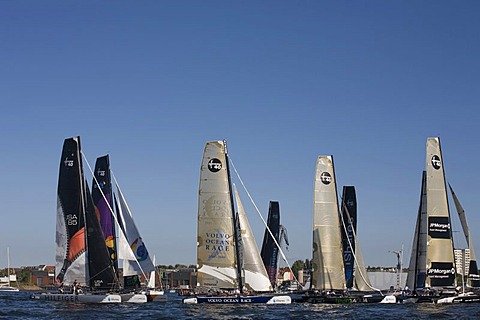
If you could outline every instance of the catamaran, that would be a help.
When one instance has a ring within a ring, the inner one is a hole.
[[[288,296],[271,294],[272,287],[258,250],[239,196],[231,180],[229,166],[229,158],[225,141],[206,142],[200,173],[200,178],[197,229],[197,258],[198,276],[197,293],[195,297],[183,299],[183,303],[242,304],[258,303],[271,304],[290,304],[292,299]]]
[[[112,292],[117,288],[115,275],[99,221],[96,215],[93,200],[84,177],[80,137],[73,137],[64,140],[60,164],[57,194],[56,253],[56,276],[55,280],[61,290],[65,287],[73,287],[73,292],[68,292],[32,294],[33,299],[52,301],[63,301],[83,303],[121,303],[120,295]],[[77,284],[86,291],[80,292]]]
[[[385,296],[378,290],[372,287],[368,279],[354,229],[350,228],[352,240],[348,235],[347,228],[353,224],[353,219],[346,206],[344,210],[345,216],[340,215],[339,210],[333,156],[318,156],[316,165],[314,186],[313,223],[313,249],[311,287],[305,298],[308,302],[338,303],[371,302],[396,303],[396,298]],[[342,241],[342,228],[349,248],[348,252],[355,259],[357,266],[353,275],[355,279],[352,284],[354,290],[348,290],[347,281],[349,273],[345,271],[344,248]]]
[[[480,297],[474,296],[470,293],[460,293],[455,290],[457,286],[454,252],[454,241],[451,226],[451,220],[446,187],[443,156],[441,152],[440,141],[439,137],[429,137],[426,144],[426,171],[423,172],[420,202],[415,230],[407,279],[408,292],[412,294],[404,301],[409,302],[435,302],[440,303],[463,302],[475,302],[480,301]],[[461,222],[468,242],[470,237],[463,208],[459,212]],[[454,194],[453,197],[459,211],[459,201]],[[470,265],[476,269],[475,262]],[[472,270],[472,281],[474,276]]]

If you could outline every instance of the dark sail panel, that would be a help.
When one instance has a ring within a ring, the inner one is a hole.
[[[468,279],[471,283],[471,286],[476,288],[480,287],[480,277],[479,277],[477,264],[475,260],[470,260],[469,265]]]
[[[58,251],[64,251],[64,258],[57,256],[57,260],[56,281],[60,283],[64,282],[68,285],[78,278],[78,281],[85,281],[85,271],[79,266],[77,270],[69,272],[74,279],[64,279],[67,269],[86,251],[85,239],[84,204],[82,194],[83,173],[80,152],[80,137],[71,138],[65,139],[63,146],[60,164],[57,194],[58,200],[58,219],[63,220],[60,225],[66,230],[59,230],[59,225],[57,222],[57,246],[63,247]],[[66,244],[60,243],[58,235],[66,232]]]
[[[109,156],[106,155],[101,157],[97,158],[94,173],[94,178],[92,184],[92,196],[95,207],[96,213],[100,223],[108,250],[112,265],[117,273],[118,267],[115,227],[115,222],[111,210],[113,210],[112,187],[109,160]]]
[[[261,252],[261,256],[265,266],[268,276],[273,287],[275,287],[276,276],[277,272],[278,258],[278,248],[275,242],[272,238],[268,230],[265,230]],[[278,243],[279,241],[280,225],[280,221],[279,202],[275,201],[270,201],[268,217],[267,222],[268,227]]]
[[[356,232],[357,210],[356,194],[354,186],[343,186],[342,200],[341,213],[345,224],[345,228],[341,227],[342,241],[345,272],[346,284],[347,288],[353,288],[354,278],[353,280],[355,243],[354,239]]]
[[[85,180],[86,188],[86,210],[85,215],[87,231],[88,263],[90,278],[90,286],[92,290],[109,290],[118,288],[118,282],[108,254],[108,249],[105,242],[103,233],[101,229],[100,224],[95,212],[93,201],[87,184]]]

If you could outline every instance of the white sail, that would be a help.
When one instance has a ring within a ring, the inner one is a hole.
[[[147,288],[152,289],[156,288],[156,270],[154,270],[150,272],[150,275],[148,281]],[[155,256],[153,256],[153,263],[155,267]]]
[[[455,285],[454,250],[452,236],[450,215],[449,211],[444,173],[444,167],[439,138],[428,138],[426,146],[427,198],[428,239],[427,242],[427,268],[426,287],[447,287]]]
[[[357,264],[354,270],[354,275],[355,287],[360,291],[371,291],[373,288],[369,279],[365,265],[363,260],[363,256],[360,249],[360,245],[359,245],[356,233],[354,239],[355,243],[355,260]]]
[[[331,289],[342,290],[346,288],[346,284],[343,260],[341,236],[340,231],[338,202],[333,160],[333,156],[319,156],[317,160],[315,175],[314,187],[313,224],[313,273],[312,286],[317,289]]]
[[[413,290],[425,287],[426,267],[427,241],[427,207],[426,178],[426,171],[423,171],[422,178],[421,193],[416,225],[412,247],[407,279],[406,286]]]
[[[122,229],[123,228],[118,227],[118,232],[117,249],[118,259],[123,261],[122,262],[123,276],[128,276],[139,275],[143,273],[138,262]],[[125,225],[125,222],[123,218],[124,215],[120,206],[117,199],[118,217],[121,221],[122,225]],[[118,223],[117,218],[115,221]]]
[[[227,168],[227,159],[225,143],[221,141],[206,142],[201,165],[198,203],[197,246],[198,287],[224,288],[238,288],[235,254],[234,225],[232,206],[232,201]]]
[[[239,196],[236,186],[234,186],[235,199],[237,204],[238,215],[240,223],[241,234],[243,246],[243,264],[245,276],[245,285],[248,290],[252,290],[258,292],[272,291],[272,287],[265,268],[249,223]]]
[[[133,217],[124,197],[117,183],[116,185],[118,198],[119,208],[118,214],[121,218],[123,225],[126,240],[136,260],[135,262],[128,258],[124,259],[123,268],[124,266],[124,276],[138,274],[145,274],[155,270],[154,266],[145,244],[142,239],[133,219]],[[125,254],[129,255],[128,250],[126,250]]]

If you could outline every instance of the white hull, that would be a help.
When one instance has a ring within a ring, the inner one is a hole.
[[[48,301],[59,301],[63,302],[84,303],[121,303],[122,301],[121,296],[117,294],[81,294],[77,295],[73,294],[47,293],[43,293],[39,294],[35,294],[30,297],[33,299]]]
[[[15,287],[7,286],[0,286],[0,292],[18,292],[20,291],[19,288]]]
[[[146,303],[147,301],[147,297],[145,294],[141,294],[129,293],[127,294],[121,294],[121,302],[130,303]]]

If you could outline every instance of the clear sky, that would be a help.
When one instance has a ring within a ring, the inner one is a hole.
[[[311,257],[313,184],[316,156],[334,155],[339,195],[343,185],[355,185],[358,196],[358,238],[367,265],[395,265],[395,256],[388,252],[405,246],[405,259],[408,263],[419,200],[422,171],[425,167],[425,144],[428,136],[441,137],[446,174],[466,211],[476,248],[480,248],[478,180],[480,101],[480,3],[476,1],[154,1],[0,1],[0,251],[0,265],[6,265],[6,246],[10,247],[12,265],[54,264],[56,192],[61,149],[65,138],[80,135],[84,153],[93,167],[96,157],[110,153],[111,164],[147,246],[160,264],[196,264],[196,222],[200,163],[205,141],[227,139],[232,160],[264,217],[270,200],[279,200],[282,222],[287,227],[291,245],[287,254],[291,262]],[[244,204],[259,245],[262,241],[264,226],[243,193]],[[456,233],[458,245],[464,246],[465,240]],[[454,230],[461,230],[458,220],[453,221]]]

